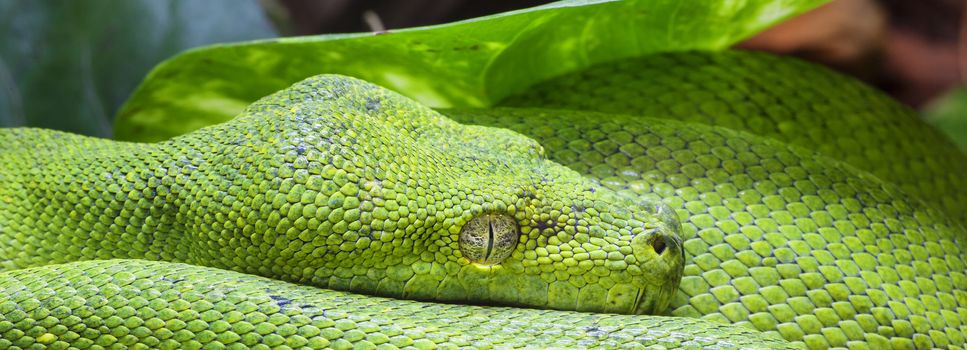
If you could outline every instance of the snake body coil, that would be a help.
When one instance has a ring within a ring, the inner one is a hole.
[[[967,313],[964,212],[967,187],[947,164],[965,159],[908,111],[859,84],[805,64],[755,53],[671,53],[609,64],[547,82],[505,101],[505,105],[559,109],[509,108],[443,111],[449,118],[380,87],[342,76],[316,76],[258,101],[235,119],[157,144],[119,143],[35,128],[0,131],[0,348],[397,348],[470,347],[840,348],[863,349],[964,348]],[[878,152],[849,141],[849,125],[861,125],[859,140],[879,143]],[[913,141],[896,139],[903,129],[926,137]],[[438,304],[433,302],[498,305],[503,307]],[[915,164],[904,169],[886,160]]]

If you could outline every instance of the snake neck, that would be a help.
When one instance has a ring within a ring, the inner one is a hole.
[[[180,235],[186,228],[177,219],[190,204],[180,194],[201,158],[193,159],[189,156],[172,156],[159,144],[120,143],[65,133],[33,129],[7,129],[0,132],[0,143],[6,145],[0,152],[0,193],[0,271],[80,260],[123,258],[178,261],[187,261],[185,246],[188,242]]]

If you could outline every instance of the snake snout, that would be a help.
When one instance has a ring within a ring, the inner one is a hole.
[[[653,208],[654,220],[646,223],[644,231],[634,236],[631,240],[631,248],[640,269],[646,273],[648,277],[643,282],[640,293],[631,312],[635,314],[650,314],[659,313],[666,309],[679,285],[682,277],[685,262],[684,255],[683,242],[679,235],[681,231],[681,225],[674,211],[664,204],[656,204]]]
[[[683,264],[675,262],[683,260],[682,247],[682,241],[676,234],[660,228],[647,233],[638,235],[632,239],[631,245],[633,253],[638,261],[646,265],[650,265],[659,260],[664,261],[666,265],[678,265],[679,267]],[[668,266],[669,269],[673,269],[673,266]]]
[[[640,286],[641,290],[632,308],[631,313],[636,314],[655,314],[663,312],[668,306],[681,281],[684,265],[684,257],[681,239],[668,228],[659,227],[649,232],[635,236],[632,240],[631,245],[633,253],[641,270],[646,272],[647,277]]]
[[[682,240],[679,235],[681,231],[681,224],[674,210],[662,203],[655,203],[651,205],[654,220],[646,225],[644,233],[635,236],[632,240],[632,250],[639,262],[645,263],[657,259],[667,260],[668,262],[681,261],[678,265],[683,265],[683,257]]]
[[[649,238],[647,243],[657,255],[661,256],[674,255],[680,255],[682,243],[674,236],[666,234],[658,233]]]

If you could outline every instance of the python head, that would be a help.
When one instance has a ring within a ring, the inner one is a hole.
[[[680,283],[684,261],[679,221],[668,207],[615,193],[544,157],[542,147],[532,140],[509,130],[458,124],[422,105],[386,89],[353,78],[325,75],[307,79],[257,102],[233,120],[186,136],[217,144],[220,152],[208,162],[221,166],[227,191],[256,197],[246,202],[251,211],[233,213],[246,205],[220,207],[225,213],[204,212],[206,218],[250,218],[235,228],[229,241],[238,248],[215,249],[210,257],[217,265],[326,288],[397,298],[490,305],[506,305],[613,313],[661,313]],[[202,219],[200,227],[215,225]]]

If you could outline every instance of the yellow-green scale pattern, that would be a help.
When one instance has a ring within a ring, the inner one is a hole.
[[[870,172],[887,181],[897,184],[907,192],[945,211],[946,215],[967,226],[967,167],[967,157],[943,135],[922,121],[915,112],[865,84],[822,67],[792,58],[754,52],[723,51],[719,52],[674,52],[610,62],[548,80],[502,102],[504,106],[571,109],[630,114],[705,123],[744,131],[804,147]]]
[[[751,330],[701,320],[654,316],[618,315],[500,307],[484,307],[396,300],[307,287],[225,270],[176,263],[135,260],[83,261],[0,273],[0,348],[7,349],[258,349],[380,349],[534,348],[717,349],[794,349],[782,339]]]
[[[503,108],[488,110],[452,110],[443,112],[456,121],[509,128],[534,138],[545,147],[548,157],[600,182],[603,186],[663,202],[676,209],[682,219],[686,264],[680,290],[672,301],[671,315],[738,324],[778,335],[808,348],[893,349],[964,348],[967,325],[967,282],[964,231],[933,208],[904,194],[899,188],[864,172],[810,150],[744,132],[701,124],[654,118],[575,111]]]
[[[631,314],[657,313],[666,309],[680,282],[684,257],[679,236],[681,225],[673,211],[663,204],[612,191],[572,170],[544,158],[542,147],[528,137],[502,129],[458,124],[429,109],[388,90],[348,77],[319,75],[256,102],[231,121],[156,144],[122,143],[39,129],[0,129],[0,268],[5,271],[82,260],[121,259],[163,260],[231,270],[312,286],[394,298]],[[496,216],[510,220],[519,235],[508,255],[490,266],[462,256],[461,229],[474,218]],[[30,305],[19,304],[0,315],[4,319]],[[15,284],[0,285],[0,298],[7,298]]]

